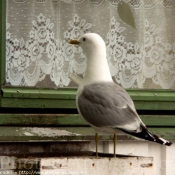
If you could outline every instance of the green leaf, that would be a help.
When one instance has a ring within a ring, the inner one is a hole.
[[[134,28],[136,29],[134,17],[130,7],[128,4],[122,1],[118,6],[117,10],[120,17],[122,21]]]

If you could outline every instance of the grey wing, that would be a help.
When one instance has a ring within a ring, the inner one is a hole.
[[[78,98],[78,103],[80,112],[87,122],[97,127],[110,127],[128,130],[135,130],[135,131],[139,129],[142,122],[138,115],[136,111],[132,100],[125,90],[119,86],[114,83],[95,83],[97,84],[93,84],[85,86],[83,91],[82,93]]]

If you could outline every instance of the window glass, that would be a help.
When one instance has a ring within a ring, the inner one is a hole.
[[[68,43],[69,40],[78,38],[83,34],[89,32],[94,32],[100,34],[106,42],[107,48],[107,57],[112,75],[115,82],[122,85],[124,88],[167,89],[175,89],[175,29],[174,25],[175,17],[175,4],[173,0],[137,0],[115,0],[111,1],[101,0],[6,0],[7,4],[6,11],[7,15],[6,50],[6,84],[12,86],[29,86],[46,88],[65,87],[76,87],[77,85],[69,79],[69,74],[74,73],[83,78],[86,66],[86,57],[80,47],[73,46]]]

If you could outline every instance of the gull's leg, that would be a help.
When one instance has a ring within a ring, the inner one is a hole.
[[[98,133],[96,133],[95,136],[96,148],[96,158],[98,158],[98,141],[99,141],[98,137]]]
[[[112,156],[116,157],[116,134],[114,134],[113,138],[114,150],[114,155]]]

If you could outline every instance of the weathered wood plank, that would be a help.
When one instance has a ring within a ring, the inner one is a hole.
[[[167,127],[175,127],[175,115],[140,115],[140,116],[142,120],[146,125],[150,127],[152,126]]]
[[[12,98],[10,97],[17,98],[45,98],[52,99],[50,98],[57,99],[75,99],[77,88],[68,88],[48,89],[42,89],[26,87],[25,88],[19,87],[3,87],[2,90],[2,96],[6,98]],[[166,101],[171,102],[169,101],[175,102],[175,91],[171,90],[141,90],[133,89],[129,89],[127,90],[129,94],[133,99],[133,100],[140,101]]]
[[[174,90],[170,90],[156,89],[129,89],[127,90],[129,94],[133,99],[133,100],[140,101],[162,101],[166,102],[175,101],[175,92]]]
[[[97,158],[99,159],[93,158],[83,157],[81,158],[77,157],[75,158],[42,158],[40,164],[40,173],[41,175],[50,174],[58,175],[62,174],[66,174],[89,175],[125,175],[123,174],[130,175],[142,175],[140,174],[148,175],[153,174],[154,167],[153,162],[153,158],[140,157],[110,158]]]
[[[14,141],[18,142],[27,141],[45,141],[49,142],[58,141],[89,141],[94,140],[95,131],[90,127],[0,127],[0,141]],[[152,131],[158,135],[163,137],[166,139],[175,140],[175,128],[148,128]],[[99,140],[111,140],[113,139],[113,135],[104,134],[100,134],[99,136]],[[118,140],[133,140],[133,137],[132,137],[128,135],[120,135],[122,134],[118,135]]]
[[[174,111],[175,109],[175,102],[167,101],[143,101],[145,100],[141,101],[138,101],[134,100],[134,103],[137,110],[161,110],[159,111],[163,110],[161,111],[166,110],[170,110]]]
[[[32,99],[28,98],[29,99],[25,98],[23,99],[21,98],[2,98],[0,99],[1,103],[1,107],[6,108],[41,108],[57,108],[72,109],[76,109],[76,104],[74,99],[53,99],[41,98],[43,99],[37,98]],[[140,101],[134,100],[135,105],[137,110],[175,110],[175,102],[173,101],[144,101],[144,98],[141,102],[141,99]]]
[[[89,124],[81,117],[77,114],[0,114],[0,125],[18,125],[29,126],[33,125],[44,126],[42,125],[53,126],[51,125],[58,126],[89,126]]]
[[[87,140],[94,140],[94,137],[95,133],[93,129],[89,127],[49,127],[24,127],[0,127],[0,141],[15,141],[19,142],[26,141],[52,141],[66,141]],[[103,135],[105,136],[100,135],[100,139],[103,140],[111,140],[112,138],[112,136],[108,135]]]
[[[67,88],[49,89],[45,89],[31,88],[27,87],[23,88],[19,87],[6,87],[2,88],[3,97],[6,98],[20,98],[39,99],[37,98],[44,99],[42,98],[51,99],[67,99],[71,100],[71,99],[75,100],[76,93],[77,89],[75,88]]]
[[[75,100],[76,93],[77,89],[75,88],[70,88],[48,89],[25,88],[6,87],[2,87],[2,92],[1,107],[25,108],[63,108],[67,109],[72,108],[76,109]],[[140,110],[175,110],[175,91],[167,90],[135,90],[129,89],[131,90],[127,90],[131,97],[133,99],[137,109]]]
[[[54,125],[55,126],[89,126],[89,124],[78,114],[0,114],[0,125],[17,125],[30,126],[34,125],[41,126],[45,125],[50,126]],[[175,127],[175,115],[140,115],[141,118],[145,124],[149,127],[153,126],[166,127]]]
[[[46,108],[69,109],[76,109],[76,107],[75,100],[68,100],[61,99],[63,100],[46,99],[42,99],[42,100],[38,98],[39,99],[29,99],[23,98],[25,99],[19,98],[1,98],[1,107],[7,108],[11,107],[9,108],[38,108],[43,109],[41,108]]]

